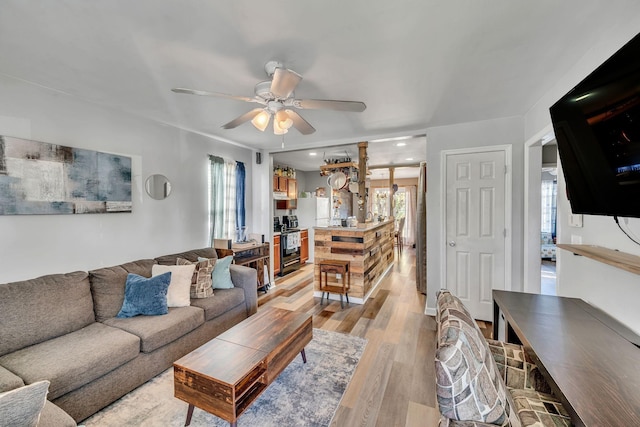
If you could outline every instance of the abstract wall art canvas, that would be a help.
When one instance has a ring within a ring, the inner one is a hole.
[[[132,211],[131,158],[123,156],[4,136],[0,136],[0,215],[49,214],[76,214],[128,212]]]

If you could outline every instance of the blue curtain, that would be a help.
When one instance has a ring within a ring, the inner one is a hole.
[[[244,163],[237,161],[236,164],[236,229],[240,231],[245,227],[245,175],[246,177],[245,167]]]

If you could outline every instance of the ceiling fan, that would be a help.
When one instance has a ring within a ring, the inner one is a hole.
[[[173,92],[178,93],[225,98],[259,104],[260,106],[238,117],[222,126],[225,129],[232,129],[248,121],[261,131],[265,130],[274,116],[273,125],[274,135],[285,135],[292,126],[302,134],[307,135],[315,132],[315,128],[293,109],[321,109],[354,112],[362,112],[367,108],[363,102],[334,100],[302,99],[295,99],[294,90],[302,79],[300,75],[289,69],[285,68],[283,64],[277,61],[268,61],[265,66],[265,71],[272,80],[262,81],[255,86],[255,94],[254,98],[183,88],[172,88]]]

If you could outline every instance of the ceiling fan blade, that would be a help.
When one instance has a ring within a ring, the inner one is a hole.
[[[290,117],[293,122],[292,126],[298,130],[301,134],[306,135],[310,134],[315,132],[315,128],[312,126],[303,118],[296,112],[292,110],[286,110],[287,115]]]
[[[235,96],[222,93],[214,92],[210,92],[185,88],[173,88],[172,91],[176,93],[188,94],[202,96],[220,97],[222,98],[238,100],[247,102],[260,103],[262,102],[258,99],[252,98],[239,96]]]
[[[222,128],[227,129],[232,129],[252,119],[265,109],[261,108],[256,108],[244,114],[229,122],[222,126]]]
[[[303,77],[291,70],[283,68],[276,68],[272,80],[270,91],[275,97],[282,99],[289,98]]]
[[[366,105],[362,102],[354,101],[328,100],[320,100],[310,99],[304,100],[296,99],[292,101],[292,106],[302,109],[322,109],[343,111],[356,112],[362,112],[366,109]]]

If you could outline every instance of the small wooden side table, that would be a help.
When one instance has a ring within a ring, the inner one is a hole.
[[[329,293],[340,293],[340,298],[341,308],[344,308],[343,299],[343,294],[345,295],[347,303],[349,305],[348,292],[351,284],[350,261],[338,260],[322,260],[319,264],[319,273],[320,271],[319,284],[320,290],[322,291],[321,304],[322,306],[325,292],[327,293],[327,300],[329,300]],[[341,274],[342,278],[342,286],[334,286],[328,284],[328,273],[337,274]],[[324,274],[324,282],[323,279],[323,272]]]

